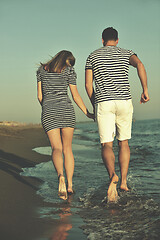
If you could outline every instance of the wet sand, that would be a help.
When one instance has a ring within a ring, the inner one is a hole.
[[[29,167],[41,162],[50,161],[49,156],[41,155],[31,150],[35,147],[48,146],[49,144],[47,137],[40,125],[6,124],[0,123],[0,198],[0,239],[7,240],[11,239],[16,240],[49,239],[53,239],[52,237],[55,233],[59,225],[55,220],[39,218],[38,208],[41,206],[47,205],[36,193],[37,188],[40,183],[38,179],[20,176],[21,169],[24,167]]]

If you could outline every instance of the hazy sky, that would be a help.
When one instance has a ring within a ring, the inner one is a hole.
[[[160,98],[159,98],[160,84],[160,0],[116,0],[112,1],[104,0],[44,0],[0,0],[0,27],[1,31],[0,44],[0,59],[1,63],[0,76],[1,85],[0,90],[0,121],[6,120],[10,120],[26,122],[40,122],[41,108],[37,101],[36,70],[40,61],[44,62],[48,60],[58,52],[64,49],[72,51],[76,59],[75,69],[78,76],[77,83],[79,92],[88,108],[91,109],[91,107],[84,88],[84,69],[87,56],[94,50],[102,46],[101,39],[101,34],[104,28],[112,26],[118,30],[119,34],[119,47],[133,50],[145,65],[148,76],[149,91],[151,100],[145,105],[139,105],[141,90],[141,86],[135,69],[131,67],[129,77],[134,106],[134,118],[140,119],[160,118]],[[88,120],[76,106],[77,121]]]

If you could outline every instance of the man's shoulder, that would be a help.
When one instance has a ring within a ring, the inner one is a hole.
[[[119,52],[120,53],[123,55],[129,56],[130,57],[132,55],[137,55],[131,50],[127,49],[118,47],[117,49]]]
[[[94,59],[105,56],[110,56],[115,55],[115,54],[123,57],[127,57],[127,58],[134,54],[136,54],[131,50],[130,50],[123,48],[115,46],[116,47],[109,48],[111,47],[102,47],[95,50],[90,53],[89,58],[90,59]]]
[[[95,57],[101,55],[104,49],[104,47],[100,47],[102,48],[99,48],[91,52],[89,55],[90,58]]]
[[[102,48],[99,48],[95,50],[90,53],[90,56],[95,55],[99,53],[103,53],[108,51],[109,48],[105,47],[100,47]],[[113,51],[114,49],[114,53],[115,51],[120,52],[126,53],[131,51],[133,50],[129,50],[124,48],[119,47],[115,46],[117,47],[114,47]]]
[[[90,55],[93,55],[103,51],[104,47],[102,47],[97,49],[93,51],[92,51]]]

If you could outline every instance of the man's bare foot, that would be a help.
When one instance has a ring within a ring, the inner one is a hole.
[[[61,199],[66,200],[67,200],[67,192],[66,188],[65,179],[63,175],[59,175],[58,180],[59,178],[59,184],[58,195]]]
[[[121,182],[120,189],[124,191],[129,191],[129,188],[128,190],[127,184],[122,184]]]
[[[116,202],[118,199],[118,195],[116,187],[119,179],[117,175],[115,173],[112,178],[111,179],[111,180],[108,190],[107,194],[108,202]]]
[[[70,184],[68,184],[67,187],[67,192],[70,196],[71,195],[75,192],[74,191],[72,187],[72,183]]]

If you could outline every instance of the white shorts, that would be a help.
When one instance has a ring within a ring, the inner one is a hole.
[[[113,141],[115,136],[119,141],[130,139],[131,137],[132,120],[133,110],[132,100],[131,99],[129,100],[114,100],[101,102],[97,104],[97,119],[100,138],[100,142],[102,143],[111,142]]]

